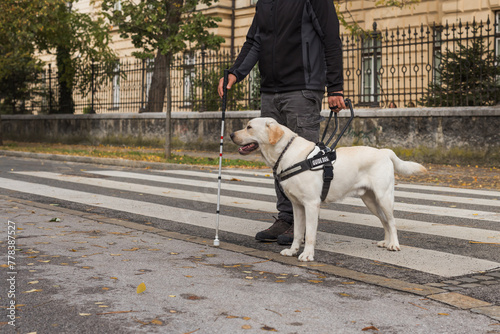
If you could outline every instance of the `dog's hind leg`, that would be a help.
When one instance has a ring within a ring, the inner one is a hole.
[[[297,254],[302,243],[304,239],[305,229],[305,211],[303,206],[299,204],[292,203],[294,216],[294,238],[291,247],[287,249],[282,250],[280,255],[289,256],[293,256]]]
[[[379,218],[384,228],[384,239],[376,244],[380,247],[384,247],[392,251],[400,250],[400,246],[399,244],[393,211],[394,198],[390,191],[379,198],[376,195],[372,190],[367,190],[365,194],[361,196],[361,198],[367,207],[373,214]]]
[[[320,203],[310,203],[305,205],[305,246],[303,252],[299,256],[299,261],[314,261],[314,250],[316,242],[316,237],[317,233]]]

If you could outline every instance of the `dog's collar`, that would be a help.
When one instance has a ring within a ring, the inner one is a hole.
[[[273,168],[273,171],[276,176],[276,174],[277,170],[280,162],[281,162],[282,158],[283,157],[285,153],[288,149],[293,141],[297,136],[293,136],[289,141],[280,155]]]

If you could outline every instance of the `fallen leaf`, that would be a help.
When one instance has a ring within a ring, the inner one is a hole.
[[[52,219],[48,221],[50,222],[59,222],[62,220],[59,218],[52,218]]]
[[[121,249],[124,251],[135,251],[140,249],[136,247],[129,249]]]
[[[153,319],[150,323],[157,325],[162,325],[163,323],[163,322],[157,319]]]
[[[309,282],[314,283],[321,283],[324,281],[318,280],[308,280]]]
[[[470,244],[487,244],[500,245],[500,243],[490,242],[483,242],[473,241],[469,241]]]
[[[145,291],[146,290],[146,286],[145,283],[142,283],[138,285],[137,289],[137,293],[139,294]]]
[[[370,327],[366,327],[362,329],[362,331],[366,331],[371,330],[379,331],[379,329],[374,326],[368,326]]]
[[[37,280],[35,281],[28,282],[28,284],[36,284],[40,282]]]
[[[274,328],[268,326],[264,326],[260,328],[263,330],[268,331],[276,332],[278,331]]]
[[[428,309],[413,303],[409,302],[409,304],[413,305],[420,308],[424,310],[428,310]]]
[[[44,290],[40,289],[33,289],[31,290],[26,291],[22,292],[25,293],[40,292]]]
[[[88,313],[79,313],[80,316],[89,316],[92,314]]]
[[[339,293],[340,296],[349,297],[350,297],[350,295],[346,293]]]
[[[245,329],[250,329],[253,327],[249,325],[244,325],[240,328]]]
[[[438,313],[438,315],[446,316],[450,315],[447,313]]]

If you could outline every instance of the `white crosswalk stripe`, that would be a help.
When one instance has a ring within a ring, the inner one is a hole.
[[[484,212],[485,211],[442,207],[430,207],[427,205],[409,204],[398,202],[395,206],[395,210],[409,211],[409,212],[429,214],[462,218],[467,218],[476,220],[483,220],[485,219],[500,222],[500,213]],[[101,175],[127,178],[176,184],[183,185],[193,185],[193,179],[184,179],[177,177],[162,176],[118,171],[96,171],[90,173]],[[237,181],[224,184],[223,189],[238,192],[265,195],[274,196],[275,192],[273,188],[266,188],[251,186],[239,185]],[[358,198],[347,198],[339,202],[345,204],[364,207],[364,203]],[[207,188],[217,188],[217,184],[213,182],[197,180],[196,186]]]
[[[31,175],[47,179],[65,181],[82,184],[97,186],[105,188],[151,194],[152,195],[209,203],[216,203],[216,194],[199,193],[166,187],[152,186],[140,184],[93,178],[64,175],[48,172],[16,172],[16,174]],[[500,242],[500,231],[494,231],[456,226],[438,224],[406,219],[397,219],[399,231],[408,231],[472,241],[479,242]],[[348,212],[336,210],[322,209],[320,213],[320,219],[327,219],[359,225],[378,227],[382,227],[380,221],[373,214],[364,214]],[[236,198],[221,196],[221,204],[226,206],[242,208],[252,210],[257,208],[263,211],[271,212],[275,210],[275,205],[274,203],[244,198]],[[123,172],[107,172],[103,174],[110,176],[123,176]],[[129,177],[134,176],[142,178],[145,174],[129,173]]]
[[[468,219],[472,222],[482,220],[494,223],[500,222],[500,212],[479,211],[456,208],[453,204],[470,204],[497,207],[498,203],[495,199],[500,193],[493,191],[456,191],[451,188],[438,187],[437,194],[428,195],[424,193],[411,192],[411,185],[404,185],[396,192],[396,196],[419,200],[428,199],[436,203],[436,207],[418,204],[396,203],[396,210],[415,213],[425,213],[437,218],[430,221],[403,219],[397,219],[398,231],[406,231],[438,237],[454,238],[467,244],[471,242],[493,244],[500,244],[500,231],[470,227],[449,225],[439,223],[439,217],[450,217]],[[216,198],[215,191],[217,174],[204,171],[170,170],[163,174],[102,170],[85,172],[117,179],[65,175],[49,172],[12,172],[20,176],[35,177],[40,180],[57,180],[69,185],[80,184],[118,191],[140,193],[167,198],[215,204]],[[395,265],[437,275],[451,277],[499,268],[499,262],[434,250],[403,245],[403,252],[389,252],[377,247],[372,240],[337,234],[320,232],[316,249]],[[0,188],[84,204],[213,229],[215,222],[215,214],[168,206],[168,201],[163,205],[140,200],[111,196],[70,189],[60,186],[51,186],[38,183],[0,178]],[[232,191],[231,197],[222,195],[221,204],[226,207],[275,212],[275,204],[272,200],[250,199],[245,194],[252,194],[274,196],[273,181],[268,173],[234,170],[224,174],[223,191]],[[323,208],[319,219],[350,224],[354,226],[368,226],[380,228],[380,239],[383,234],[380,223],[377,218],[370,214],[341,211]],[[234,217],[225,216],[222,211],[220,227],[222,231],[253,237],[259,231],[268,227],[270,223]],[[359,199],[349,198],[341,203],[355,207],[364,206]],[[421,186],[417,190],[434,191],[433,187]],[[191,186],[187,190],[177,189],[172,185]],[[486,198],[472,198],[466,195],[485,195]],[[142,184],[141,181],[155,182],[155,185]],[[202,181],[201,177],[213,181]]]
[[[410,185],[406,184],[399,187],[396,185],[395,196],[399,197],[430,200],[442,202],[449,202],[465,204],[483,205],[496,206],[500,207],[500,200],[496,200],[500,197],[500,192],[488,191],[479,191],[468,189],[453,189],[441,187]],[[225,172],[222,177],[222,180],[229,181],[236,179],[243,182],[257,182],[261,184],[273,185],[274,181],[271,174],[267,173],[254,173],[253,176],[260,176],[260,178],[253,177],[239,176],[239,172],[233,172],[230,170]],[[216,179],[218,174],[209,172],[189,171],[175,171],[175,175],[180,175],[192,177],[200,177]],[[402,189],[408,189],[429,190],[435,192],[453,191],[455,195],[445,195],[421,193],[405,191]],[[480,199],[468,197],[465,195],[474,195],[476,194],[480,194],[484,196],[495,196],[495,199]],[[106,173],[98,172],[94,172],[102,175],[106,175]],[[167,172],[172,173],[172,171]],[[398,190],[399,188],[403,190]]]

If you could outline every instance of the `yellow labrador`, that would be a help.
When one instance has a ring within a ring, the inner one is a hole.
[[[384,228],[385,236],[383,241],[378,242],[378,246],[386,248],[393,251],[400,250],[393,211],[394,201],[394,172],[409,175],[427,172],[424,166],[414,162],[408,162],[400,160],[391,149],[378,149],[364,146],[337,148],[337,158],[334,164],[334,177],[331,183],[329,193],[324,202],[334,202],[348,196],[359,195],[370,211],[380,219]],[[271,167],[275,165],[285,148],[289,145],[282,157],[277,167],[277,173],[307,158],[314,148],[316,144],[298,136],[286,127],[279,124],[272,118],[255,118],[248,122],[248,127],[230,134],[234,143],[240,146],[239,150],[240,154],[247,154],[259,148],[266,163]],[[299,257],[299,261],[313,261],[320,206],[321,201],[320,197],[323,184],[323,169],[318,170],[308,170],[282,181],[281,185],[286,195],[292,201],[294,216],[294,239],[290,248],[281,251],[281,255],[292,256],[297,254],[305,236],[305,247]],[[290,143],[292,137],[297,137]]]

